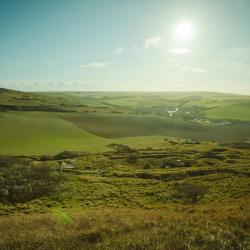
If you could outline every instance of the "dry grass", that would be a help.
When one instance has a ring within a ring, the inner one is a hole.
[[[164,210],[122,209],[87,210],[62,212],[56,211],[49,214],[29,215],[19,215],[4,217],[0,217],[0,249],[8,250],[21,249],[122,249],[195,249],[221,249],[248,249],[247,237],[247,233],[250,227],[250,214],[247,208],[247,204],[242,202],[241,204],[227,204],[226,208],[223,206],[214,204],[209,206],[202,205],[192,206],[170,206]]]

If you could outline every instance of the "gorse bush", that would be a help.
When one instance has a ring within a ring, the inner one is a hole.
[[[202,199],[206,193],[208,189],[208,187],[206,186],[193,183],[179,183],[174,187],[176,188],[174,194],[173,193],[173,198],[183,200],[189,203],[195,204],[196,203]]]
[[[0,170],[10,166],[14,164],[19,162],[20,160],[17,159],[13,157],[7,157],[1,156],[0,159]]]
[[[136,164],[137,162],[137,157],[133,155],[131,155],[127,158],[126,162],[129,164]]]
[[[112,143],[106,146],[117,151],[118,152],[125,152],[129,153],[130,152],[135,152],[135,150],[131,148],[127,145],[114,143]]]
[[[63,159],[65,159],[77,157],[84,155],[85,153],[78,152],[74,151],[64,151],[62,152],[61,152],[55,155],[54,158],[54,159],[58,160]]]
[[[55,174],[51,168],[47,166],[36,167],[22,166],[14,165],[3,169],[0,173],[0,202],[5,203],[20,203],[28,201],[45,195],[54,190],[54,189],[58,183],[59,179],[59,175]]]

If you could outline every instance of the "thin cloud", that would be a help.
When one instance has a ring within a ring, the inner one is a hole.
[[[170,51],[169,52],[176,55],[180,55],[189,54],[191,52],[190,49],[186,48],[172,48],[168,50]]]
[[[141,51],[139,52],[143,51],[144,48],[135,44],[136,45],[133,45],[132,49],[136,51]]]
[[[183,67],[178,70],[180,73],[189,73],[198,74],[202,74],[206,72],[206,70],[202,68],[192,67]]]
[[[145,40],[143,46],[146,49],[148,49],[153,47],[157,47],[161,46],[161,41],[162,41],[161,37],[157,36],[152,36],[154,37],[150,37]]]
[[[80,65],[81,68],[86,69],[98,69],[96,70],[100,69],[103,69],[109,66],[110,63],[106,62],[93,62],[95,63],[83,64],[85,65]]]
[[[123,51],[124,53],[124,48],[122,47],[117,47],[115,50],[115,54],[118,55],[122,53]]]

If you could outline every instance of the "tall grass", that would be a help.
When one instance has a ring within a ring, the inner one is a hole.
[[[148,211],[140,209],[121,209],[89,210],[67,213],[68,220],[61,219],[60,212],[56,213],[35,215],[24,215],[4,217],[0,218],[0,249],[10,250],[19,249],[111,249],[122,249],[126,250],[137,249],[198,249],[196,250],[209,249],[227,250],[234,249],[247,249],[247,231],[250,227],[250,213],[243,208],[236,206],[228,206],[227,210],[221,208],[187,206],[185,211],[179,211],[177,207],[163,210],[156,210]],[[65,212],[63,212],[63,218],[65,218]]]

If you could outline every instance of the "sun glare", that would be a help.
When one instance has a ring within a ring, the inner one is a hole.
[[[174,29],[174,35],[175,39],[179,42],[186,42],[190,41],[193,37],[194,33],[194,29],[193,24],[189,21],[184,21],[177,24],[177,25]]]

